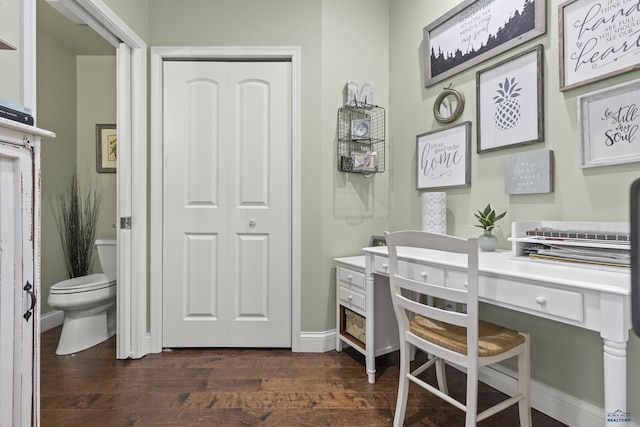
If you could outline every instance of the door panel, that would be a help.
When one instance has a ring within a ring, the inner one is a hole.
[[[163,347],[196,346],[287,347],[291,345],[291,295],[290,117],[290,63],[228,62],[164,62],[164,148],[165,152],[163,226]]]

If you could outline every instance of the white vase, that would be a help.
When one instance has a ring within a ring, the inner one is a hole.
[[[490,230],[485,230],[483,234],[478,237],[478,245],[482,251],[493,251],[497,248],[498,244],[498,240],[496,236],[494,236]]]

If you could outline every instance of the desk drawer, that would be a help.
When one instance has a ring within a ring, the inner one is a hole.
[[[388,275],[389,273],[389,261],[387,257],[379,256],[374,256],[373,259],[373,267],[374,273],[382,274],[384,275]]]
[[[546,317],[545,315],[564,318],[580,322],[584,322],[584,303],[583,294],[576,292],[527,283],[518,283],[494,277],[481,276],[479,294],[481,298],[487,299],[540,313],[541,317]]]
[[[359,310],[363,313],[366,313],[365,296],[360,293],[348,288],[340,285],[338,290],[339,294],[340,303],[348,308],[355,308]]]
[[[410,278],[417,281],[427,282],[434,285],[445,286],[445,269],[429,265],[408,262],[399,260],[398,263],[398,271],[399,275]]]
[[[338,279],[340,282],[350,286],[354,286],[365,290],[365,277],[364,273],[360,272],[350,269],[338,266]]]

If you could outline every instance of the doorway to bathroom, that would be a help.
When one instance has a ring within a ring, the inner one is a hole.
[[[291,61],[278,59],[269,61],[187,60],[164,61],[162,69],[162,149],[163,153],[162,202],[162,347],[291,347],[292,325],[292,283],[291,110]]]

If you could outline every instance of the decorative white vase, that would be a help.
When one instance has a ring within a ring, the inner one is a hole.
[[[497,248],[498,244],[498,240],[496,236],[494,236],[490,230],[485,230],[483,234],[478,237],[478,245],[482,251],[493,251]]]

